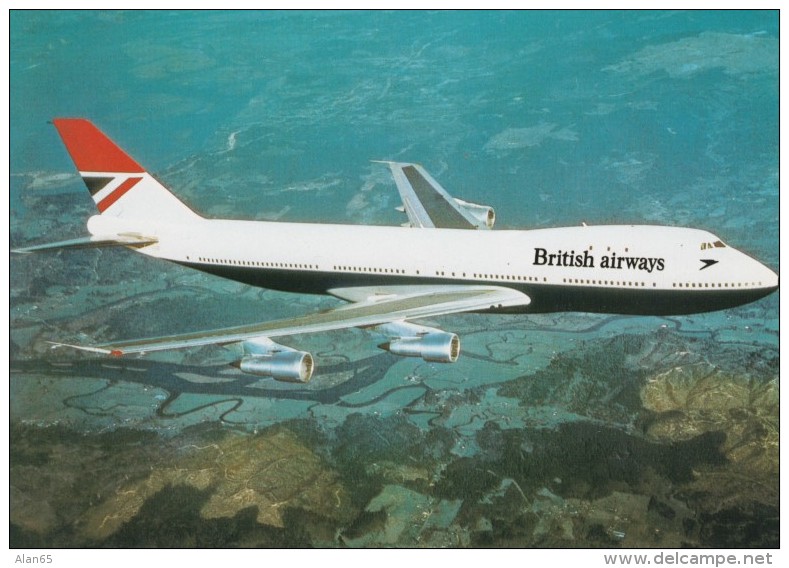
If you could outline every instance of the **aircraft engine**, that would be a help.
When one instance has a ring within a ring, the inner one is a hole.
[[[259,376],[270,377],[278,381],[297,383],[306,383],[310,381],[314,368],[314,360],[310,353],[296,350],[277,344],[266,337],[244,342],[244,357],[234,365],[245,373]]]
[[[495,212],[493,208],[489,206],[480,205],[464,201],[457,198],[453,198],[455,201],[463,210],[472,215],[477,222],[477,227],[481,229],[492,229],[495,223]]]
[[[460,352],[460,342],[457,334],[438,331],[417,336],[397,338],[378,346],[396,355],[412,357],[421,357],[426,361],[431,362],[452,363],[457,360]]]
[[[311,378],[314,366],[312,356],[306,352],[293,351],[278,353],[268,356],[248,356],[241,359],[236,365],[242,372],[258,376],[271,377],[278,381],[298,383],[307,383]]]

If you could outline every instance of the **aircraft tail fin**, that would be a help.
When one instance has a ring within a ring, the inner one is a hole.
[[[198,219],[198,215],[176,197],[86,118],[55,118],[53,122],[99,211],[103,215],[124,218],[162,218],[171,221]]]

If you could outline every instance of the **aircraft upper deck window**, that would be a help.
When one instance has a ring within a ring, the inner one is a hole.
[[[703,242],[701,245],[701,250],[704,250],[714,248],[726,248],[726,246],[722,241],[718,240],[714,242]]]

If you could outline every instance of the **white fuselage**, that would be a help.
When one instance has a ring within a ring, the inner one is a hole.
[[[644,225],[585,226],[529,230],[466,230],[198,219],[184,224],[147,223],[96,215],[87,225],[92,234],[129,231],[155,235],[159,243],[139,249],[142,253],[257,286],[304,293],[327,293],[334,288],[428,284],[492,284],[520,289],[532,299],[528,312],[575,311],[638,314],[680,314],[728,308],[757,299],[778,288],[777,274],[746,254],[726,245],[710,232],[693,229]]]

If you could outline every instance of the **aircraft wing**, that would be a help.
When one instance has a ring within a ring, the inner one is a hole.
[[[11,250],[12,253],[21,254],[26,254],[51,250],[91,248],[122,246],[136,248],[143,247],[157,242],[156,237],[149,237],[134,233],[124,233],[122,234],[103,236],[90,236],[16,249]]]
[[[392,322],[457,313],[529,304],[530,298],[520,292],[508,288],[491,286],[403,286],[384,289],[368,289],[364,288],[338,290],[335,296],[355,297],[359,300],[333,309],[294,318],[208,331],[90,346],[53,343],[56,347],[65,346],[87,351],[116,355],[131,354],[216,344],[227,344],[262,337],[274,337],[334,330],[355,327],[369,327]]]
[[[378,161],[389,166],[395,181],[411,226],[418,228],[488,229],[492,227],[495,217],[492,208],[465,202],[452,197],[423,167],[417,164],[386,161]]]

